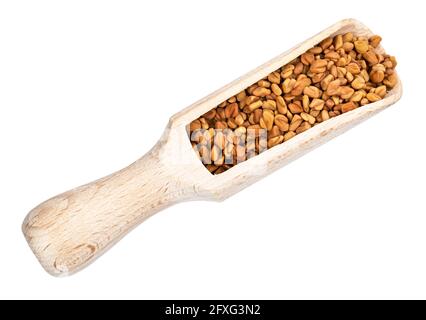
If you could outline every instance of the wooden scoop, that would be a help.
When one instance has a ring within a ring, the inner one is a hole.
[[[349,19],[337,23],[299,45],[275,58],[173,116],[170,121],[162,138],[147,154],[126,168],[96,181],[61,194],[39,205],[30,212],[23,223],[23,231],[31,248],[46,271],[55,276],[64,276],[78,271],[92,262],[136,226],[157,212],[178,202],[201,199],[218,201],[223,200],[334,137],[338,135],[396,102],[401,97],[402,89],[400,82],[383,100],[366,105],[323,122],[288,141],[235,166],[222,174],[213,175],[206,169],[193,150],[188,136],[187,127],[189,123],[230,97],[236,94],[294,59],[326,38],[338,34],[351,32],[359,36],[372,36],[372,32],[360,22]]]

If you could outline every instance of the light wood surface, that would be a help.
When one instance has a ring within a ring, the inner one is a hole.
[[[396,102],[401,97],[402,89],[400,82],[384,99],[328,120],[298,135],[292,139],[230,169],[219,175],[211,175],[192,150],[186,127],[190,122],[225,100],[289,62],[325,38],[350,31],[357,35],[369,36],[373,34],[369,29],[356,20],[348,19],[337,23],[304,42],[268,62],[178,113],[172,116],[163,136],[151,151],[128,167],[99,180],[66,192],[44,202],[32,210],[25,219],[22,227],[25,236],[32,250],[46,271],[55,276],[63,276],[77,272],[92,262],[136,226],[157,212],[178,202],[202,199],[209,200],[223,200],[334,137],[338,135]]]

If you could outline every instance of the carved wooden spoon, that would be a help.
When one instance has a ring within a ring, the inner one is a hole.
[[[249,160],[239,164],[219,175],[211,175],[192,149],[186,126],[192,121],[221,103],[294,59],[327,37],[349,32],[359,36],[372,36],[372,32],[358,21],[349,19],[337,23],[299,45],[282,54],[173,116],[172,116],[163,136],[150,152],[126,168],[101,179],[66,192],[44,202],[30,212],[23,223],[23,231],[31,248],[46,271],[55,276],[69,275],[81,269],[92,262],[132,229],[157,212],[178,202],[201,199],[214,200],[222,200],[241,190],[321,144],[338,135],[396,102],[401,97],[402,89],[400,82],[381,100],[356,109],[321,123],[286,142],[268,150]]]

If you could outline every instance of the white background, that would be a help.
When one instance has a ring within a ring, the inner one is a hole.
[[[331,1],[104,1],[0,1],[0,298],[134,298],[145,299],[168,298],[291,298],[426,298],[425,121],[425,19],[421,2],[358,1],[354,4]],[[222,203],[199,202],[185,203],[167,209],[141,225],[89,268],[69,278],[53,278],[44,272],[29,249],[20,230],[22,220],[31,208],[51,196],[119,169],[141,156],[157,141],[171,115],[241,75],[341,19],[350,17],[358,19],[382,36],[385,49],[399,60],[398,70],[404,85],[404,97],[396,105]]]

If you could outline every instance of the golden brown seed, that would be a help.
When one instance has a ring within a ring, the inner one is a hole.
[[[324,105],[324,100],[318,99],[313,99],[310,104],[310,108],[314,110],[317,110],[318,111],[323,109]]]
[[[293,71],[294,75],[296,75],[296,76],[302,73],[304,68],[304,67],[303,63],[299,62],[300,63],[297,63],[294,70]]]
[[[290,93],[291,95],[296,96],[302,94],[303,91],[305,87],[309,86],[311,84],[311,80],[309,78],[305,77],[306,78],[301,78],[297,80],[292,91]]]
[[[312,62],[310,69],[310,72],[315,73],[321,73],[326,71],[327,63],[329,63],[325,60],[323,59],[319,59]]]
[[[358,64],[354,62],[349,63],[346,67],[346,70],[352,74],[355,75],[359,74],[361,71],[361,70]]]
[[[361,101],[361,99],[365,96],[365,92],[362,90],[358,91],[356,91],[352,96],[350,99],[350,101],[357,102]]]
[[[366,96],[367,99],[371,102],[375,102],[381,100],[381,98],[378,94],[374,93],[368,93]]]
[[[350,97],[354,94],[355,90],[348,86],[344,86],[339,88],[339,94],[342,99],[350,99]]]
[[[362,55],[365,60],[371,65],[374,65],[379,63],[378,58],[374,51],[370,50],[369,50]]]
[[[294,114],[300,113],[304,110],[303,109],[300,105],[294,103],[290,103],[288,106],[288,109]]]
[[[278,112],[282,114],[286,114],[287,112],[287,106],[283,97],[279,96],[276,99],[276,103]]]
[[[384,72],[380,70],[372,70],[370,74],[370,80],[374,83],[379,83],[383,81],[385,76]]]
[[[357,90],[361,89],[365,87],[365,81],[363,77],[359,76],[358,76],[352,81],[351,86],[356,90]]]
[[[239,92],[241,93],[238,93],[236,97],[237,97],[237,101],[244,101],[246,97],[246,93],[244,89],[243,91]]]
[[[193,120],[195,121],[191,122],[190,127],[190,131],[194,131],[200,129],[201,129],[201,124],[199,120]]]
[[[280,96],[282,94],[282,90],[281,89],[278,85],[279,84],[274,83],[271,85],[271,89],[274,94],[278,96]]]
[[[337,95],[339,92],[340,84],[340,80],[338,79],[331,81],[328,86],[326,91],[327,95],[332,96]]]
[[[307,52],[307,53],[302,54],[300,59],[301,59],[302,64],[306,65],[310,65],[315,59],[314,54],[312,53]]]
[[[225,109],[225,117],[228,118],[235,117],[237,116],[239,111],[238,104],[236,103],[230,103]]]
[[[340,49],[343,45],[343,36],[341,35],[337,35],[334,39],[334,49],[336,50]]]
[[[268,75],[268,79],[271,83],[276,84],[280,84],[281,80],[281,77],[279,72],[272,72],[272,73]]]
[[[349,32],[343,35],[343,41],[346,42],[352,42],[354,37],[353,38],[353,34],[350,32]]]
[[[258,100],[258,101],[251,103],[248,107],[248,108],[251,112],[261,107],[262,105],[263,104],[261,100]]]
[[[259,82],[257,83],[259,87],[269,88],[271,85],[272,84],[268,81],[264,80],[259,80],[261,81],[257,81]]]
[[[311,128],[312,127],[311,124],[305,121],[296,129],[296,133],[298,134],[303,132]],[[315,122],[315,117],[314,120]]]
[[[277,145],[282,143],[284,140],[284,136],[282,135],[280,135],[269,139],[268,142],[268,148],[271,148]]]
[[[303,91],[304,94],[311,98],[318,98],[320,97],[322,93],[321,90],[314,86],[307,86],[309,87],[305,87]]]
[[[368,42],[365,40],[358,40],[354,42],[355,48],[357,52],[362,54],[368,51]]]
[[[287,132],[284,135],[284,141],[287,141],[294,137],[296,134],[295,132],[291,131]]]
[[[322,110],[321,113],[322,122],[323,121],[325,121],[329,119],[330,118],[328,112],[326,110]]]
[[[268,132],[268,138],[271,138],[281,135],[281,131],[278,126],[274,125],[272,129]]]
[[[295,66],[291,64],[290,64],[286,66],[284,66],[282,71],[280,75],[281,75],[281,77],[285,79],[289,77],[293,74],[293,69],[294,71]]]
[[[322,90],[327,90],[329,83],[334,80],[334,79],[333,75],[329,74],[330,75],[325,76],[323,80],[321,82],[321,86]]]
[[[282,86],[283,92],[286,93],[290,93],[293,89],[296,83],[296,80],[294,79],[287,79],[283,82]]]
[[[262,105],[263,109],[275,110],[276,108],[276,102],[273,100],[268,100],[264,101]]]
[[[270,94],[272,92],[268,89],[263,87],[259,87],[255,89],[254,88],[253,95],[260,97],[262,97]]]
[[[282,131],[285,132],[289,130],[289,126],[288,119],[286,116],[282,115],[276,115],[274,121],[275,125]]]
[[[340,109],[342,112],[343,113],[356,109],[356,104],[353,102],[348,102],[340,105]]]
[[[382,39],[380,36],[376,35],[372,36],[371,36],[369,40],[371,46],[375,48],[378,47]]]
[[[333,38],[330,37],[325,39],[320,43],[320,47],[324,50],[328,48],[333,42]]]
[[[310,100],[308,96],[306,95],[304,95],[302,99],[302,105],[303,109],[305,112],[309,112],[309,108]]]
[[[353,51],[354,45],[352,42],[344,42],[343,44],[343,48],[345,52],[350,52],[352,49]]]
[[[383,82],[383,84],[390,88],[394,88],[392,87],[396,86],[398,80],[396,74],[391,74],[387,76],[387,77]]]
[[[263,113],[264,112],[260,109],[256,109],[253,113],[253,119],[255,124],[258,124],[259,123]]]
[[[295,115],[292,120],[289,127],[289,131],[295,131],[303,121],[303,120],[299,115]]]
[[[313,125],[315,122],[315,118],[311,115],[307,113],[302,112],[300,115],[303,120],[308,122],[309,124]]]
[[[379,95],[382,98],[384,98],[386,94],[386,86],[384,85],[377,87],[375,91],[375,93]]]
[[[260,124],[261,128],[268,130],[268,131],[272,129],[274,122],[274,113],[270,110],[264,110],[263,113],[262,117],[260,120]]]
[[[323,51],[321,47],[319,46],[315,46],[317,47],[314,47],[308,50],[308,52],[309,52],[315,55],[319,54]]]

